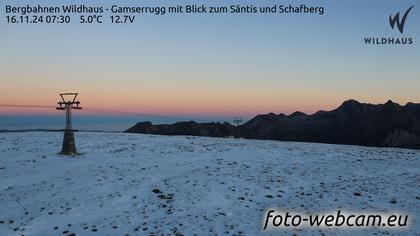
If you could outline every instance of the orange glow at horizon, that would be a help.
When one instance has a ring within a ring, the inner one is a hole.
[[[203,91],[190,91],[187,89],[176,89],[162,88],[160,89],[144,89],[138,92],[131,89],[124,91],[109,90],[102,93],[87,90],[79,94],[78,99],[81,103],[81,107],[99,108],[126,112],[155,115],[176,116],[241,116],[250,117],[259,114],[272,112],[277,114],[282,113],[291,113],[297,110],[310,114],[321,109],[333,109],[338,104],[335,102],[330,102],[328,98],[323,100],[319,99],[315,100],[302,97],[298,100],[296,95],[284,93],[281,94],[276,91],[263,91],[248,89],[215,89]],[[9,92],[11,93],[1,93],[1,104],[32,105],[36,105],[55,106],[59,99],[58,94],[49,93],[47,94],[38,94],[30,93],[22,95]],[[61,113],[53,108],[10,108],[0,107],[0,115],[15,114],[45,114],[52,115]],[[337,99],[332,99],[332,101],[337,101]],[[83,112],[80,114],[85,114],[88,112]],[[293,102],[290,98],[294,98]]]
[[[138,114],[142,114],[162,116],[181,116],[185,117],[192,116],[204,117],[209,116],[219,116],[230,117],[237,116],[252,117],[259,114],[273,113],[277,114],[281,113],[290,114],[296,111],[300,111],[308,114],[312,114],[320,110],[331,110],[337,108],[346,98],[321,96],[317,99],[310,96],[305,97],[301,96],[293,96],[289,94],[278,95],[275,93],[265,93],[263,97],[254,92],[240,97],[237,92],[235,96],[229,96],[227,91],[214,94],[210,92],[194,93],[176,93],[161,95],[162,93],[145,92],[141,95],[127,93],[123,96],[117,96],[117,94],[113,94],[106,99],[95,95],[81,93],[78,100],[81,101],[81,107],[92,108],[98,108]],[[58,100],[58,95],[49,94],[46,96],[41,96],[37,95],[35,100],[33,96],[22,97],[8,96],[9,97],[2,96],[2,104],[31,105],[39,105],[54,106]],[[0,107],[0,115],[62,115],[62,111],[58,111],[53,108],[22,108]],[[76,112],[79,115],[105,115],[107,114],[93,113],[88,111]],[[372,103],[383,103],[387,100],[374,102]]]
[[[342,102],[351,98],[365,103],[384,103],[390,99],[403,105],[408,101],[415,102],[417,97],[402,96],[388,97],[391,92],[384,90],[375,94],[375,98],[371,96],[371,87],[360,87],[356,93],[350,88],[324,87],[314,84],[309,84],[303,89],[299,81],[295,84],[287,84],[282,87],[267,82],[251,86],[246,81],[242,83],[225,83],[209,79],[191,82],[176,78],[169,80],[162,79],[158,80],[134,80],[127,84],[121,84],[118,80],[93,77],[90,81],[85,81],[82,88],[75,87],[65,91],[59,91],[58,85],[54,83],[43,92],[43,87],[39,84],[32,83],[37,79],[31,78],[30,83],[19,77],[19,72],[8,79],[21,86],[8,89],[0,89],[0,104],[34,105],[55,106],[59,100],[59,92],[79,92],[78,99],[81,103],[81,108],[99,108],[139,114],[144,114],[162,116],[178,116],[187,117],[191,116],[208,117],[232,117],[237,116],[252,117],[259,114],[273,113],[277,114],[282,113],[288,114],[298,111],[308,114],[312,114],[320,110],[331,110],[337,108]],[[16,108],[10,108],[0,107],[0,115],[27,114],[36,114],[59,115],[62,113],[54,109]],[[107,115],[84,111],[77,114]],[[398,94],[402,94],[399,90]]]

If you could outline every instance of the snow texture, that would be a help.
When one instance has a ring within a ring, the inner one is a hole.
[[[56,153],[61,150],[62,134],[54,132],[22,132],[18,133],[0,133],[0,235],[232,235],[420,235],[418,220],[420,216],[420,152],[414,150],[303,143],[177,136],[160,136],[135,134],[83,132],[75,134],[81,155],[67,158]],[[340,210],[354,212],[397,212],[411,215],[411,226],[404,231],[386,228],[352,229],[328,229],[323,228],[285,229],[267,232],[261,230],[264,214],[270,207],[287,211],[316,214]]]

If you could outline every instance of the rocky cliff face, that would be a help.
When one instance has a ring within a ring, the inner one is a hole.
[[[320,111],[312,115],[296,112],[288,116],[282,114],[278,115],[271,113],[263,115],[258,115],[243,125],[236,127],[226,123],[212,123],[180,122],[170,125],[153,125],[149,122],[138,123],[126,132],[139,133],[173,135],[190,135],[220,137],[226,137],[230,136],[254,139],[263,139],[289,141],[320,142],[325,143],[391,147],[420,148],[420,104],[409,103],[404,106],[389,101],[384,104],[377,105],[360,103],[354,100],[349,100],[333,111]]]

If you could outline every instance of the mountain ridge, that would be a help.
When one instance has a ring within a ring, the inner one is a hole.
[[[383,104],[360,103],[356,100],[351,99],[342,103],[339,107],[330,111],[319,111],[310,115],[300,112],[295,112],[289,115],[269,113],[257,115],[247,122],[238,126],[234,126],[226,122],[199,123],[191,121],[162,125],[154,125],[149,122],[140,122],[124,132],[133,133],[158,134],[165,135],[185,135],[219,137],[232,137],[252,139],[307,142],[359,145],[366,146],[411,148],[420,149],[420,104],[408,103],[404,107],[390,100]]]

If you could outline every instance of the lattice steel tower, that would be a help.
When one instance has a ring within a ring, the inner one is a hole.
[[[72,109],[81,109],[83,108],[79,107],[80,102],[75,100],[78,94],[79,93],[61,93],[60,96],[62,100],[58,102],[58,107],[55,108],[58,110],[65,110],[66,114],[66,126],[65,126],[63,142],[61,154],[66,155],[70,155],[77,154],[76,146],[72,126],[72,119],[71,121],[72,113]]]

